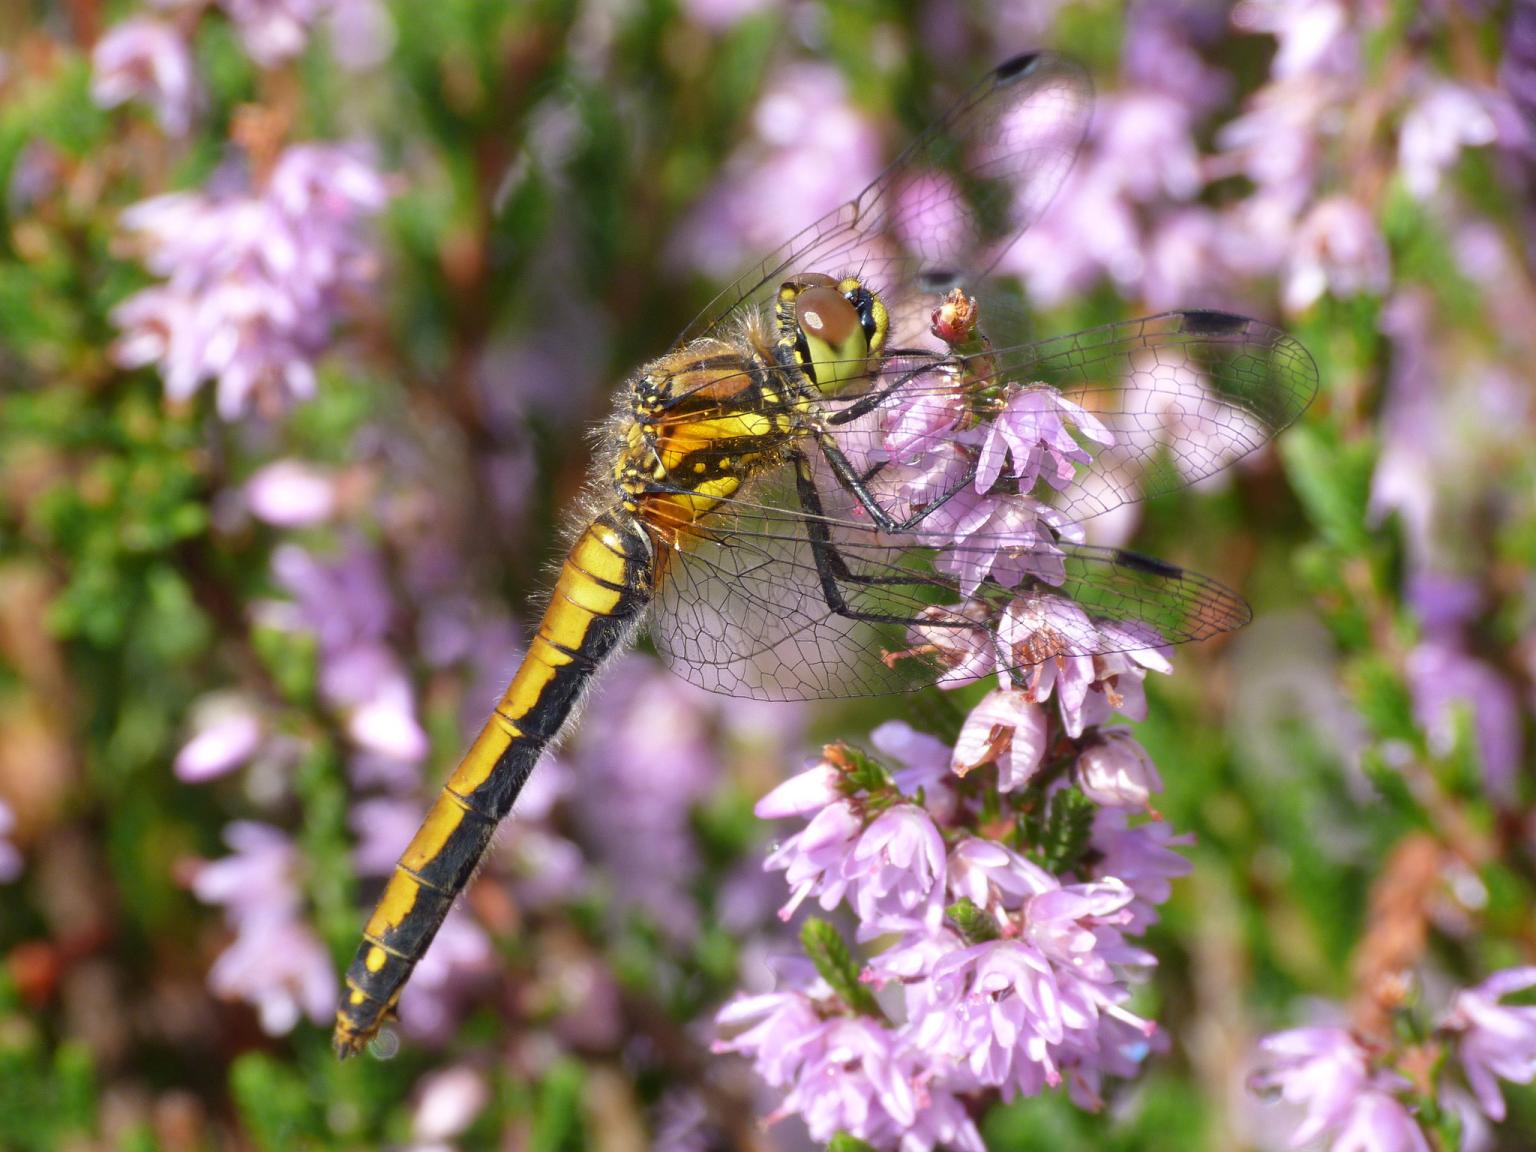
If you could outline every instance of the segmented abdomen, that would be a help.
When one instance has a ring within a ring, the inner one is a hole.
[[[429,945],[457,895],[468,882],[547,744],[561,729],[600,665],[621,645],[653,595],[652,549],[644,528],[620,512],[595,518],[571,547],[538,630],[510,684],[486,725],[446,784],[392,873],[347,974],[332,1043],[341,1057],[360,1051],[392,1010],[409,975]]]

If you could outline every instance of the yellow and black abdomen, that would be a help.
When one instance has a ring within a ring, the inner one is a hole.
[[[653,596],[654,566],[651,541],[642,525],[620,510],[597,517],[574,542],[562,566],[547,610],[518,670],[487,724],[447,783],[391,875],[348,972],[332,1043],[343,1058],[363,1048],[392,1010],[409,975],[435,935],[457,895],[468,882],[547,744],[558,734],[598,668],[624,641]]]

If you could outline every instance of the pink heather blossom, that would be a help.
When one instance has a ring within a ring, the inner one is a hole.
[[[1128,729],[1114,729],[1101,732],[1099,739],[1081,752],[1076,765],[1076,779],[1081,792],[1097,804],[1113,808],[1146,809],[1152,794],[1162,790],[1162,782],[1150,758]]]
[[[935,558],[935,568],[957,580],[960,595],[970,598],[985,580],[1011,588],[1031,576],[1050,584],[1061,584],[1065,578],[1064,556],[1056,541],[1081,542],[1082,534],[1055,509],[1024,495],[994,496],[977,494],[973,489],[964,489],[928,514],[922,522],[920,539],[944,548]]]
[[[338,500],[338,485],[331,470],[297,460],[278,460],[261,468],[247,481],[244,491],[246,503],[256,517],[275,526],[288,528],[308,526],[324,522],[335,513]]]
[[[1372,1070],[1368,1054],[1348,1031],[1330,1027],[1309,1027],[1267,1036],[1259,1045],[1269,1062],[1252,1079],[1253,1088],[1261,1092],[1276,1092],[1287,1101],[1305,1108],[1305,1118],[1292,1137],[1291,1147],[1300,1148],[1322,1135],[1329,1136],[1335,1149],[1429,1152],[1429,1144],[1395,1093],[1407,1087],[1407,1083],[1392,1073]]]
[[[723,31],[733,27],[741,21],[770,7],[770,0],[683,0],[681,7],[685,15],[692,21],[715,31]]]
[[[189,783],[202,782],[225,775],[251,759],[261,747],[266,736],[265,724],[259,712],[252,702],[239,695],[219,694],[202,699],[194,709],[192,724],[193,734],[176,756],[173,767],[178,778]]]
[[[23,864],[21,853],[9,839],[15,828],[15,817],[11,808],[0,800],[0,884],[9,883],[20,875]]]
[[[764,867],[770,870],[785,870],[792,897],[779,911],[780,920],[788,920],[807,897],[816,895],[823,909],[830,910],[841,901],[848,886],[845,869],[854,841],[864,824],[849,802],[838,801],[824,808],[814,816],[804,830],[788,838],[768,856]]]
[[[347,733],[360,750],[400,764],[413,764],[425,757],[429,743],[416,714],[414,690],[398,658],[385,641],[394,619],[395,605],[377,554],[359,539],[348,538],[343,555],[334,560],[322,559],[293,544],[280,546],[273,554],[272,567],[277,580],[293,598],[293,602],[269,602],[260,606],[261,618],[271,626],[314,634],[320,648],[320,690],[327,703],[344,715]]]
[[[918,922],[930,930],[937,928],[943,909],[946,857],[944,841],[927,811],[914,805],[900,803],[884,811],[863,831],[845,867],[853,905],[862,922],[861,933],[877,934]]]
[[[1427,199],[1437,190],[1446,171],[1455,164],[1463,148],[1485,146],[1497,138],[1496,122],[1488,107],[1488,96],[1446,81],[1430,85],[1409,107],[1403,118],[1399,134],[1399,167],[1409,192],[1419,200]]]
[[[1095,859],[1089,870],[1090,876],[1100,879],[1112,878],[1129,886],[1136,896],[1128,907],[1130,917],[1124,928],[1129,933],[1142,933],[1158,920],[1157,907],[1170,899],[1172,880],[1189,874],[1193,867],[1189,859],[1173,849],[1194,844],[1192,834],[1176,834],[1168,824],[1156,819],[1132,825],[1125,809],[1102,808],[1096,813],[1090,842]]]
[[[983,763],[995,761],[998,769],[998,788],[1005,793],[1026,786],[1041,765],[1047,736],[1044,712],[1024,691],[997,689],[987,695],[969,713],[955,742],[952,762],[953,770],[961,776]]]
[[[964,195],[951,178],[939,171],[919,174],[898,191],[894,208],[895,229],[903,247],[922,260],[925,266],[951,267],[966,254],[964,247],[969,238],[971,225],[965,206]]]
[[[1506,1109],[1497,1079],[1526,1084],[1536,1079],[1536,1006],[1500,1004],[1502,998],[1536,986],[1536,967],[1520,967],[1497,972],[1479,984],[1457,992],[1441,1028],[1454,1038],[1456,1054],[1482,1111],[1496,1122],[1504,1120]]]
[[[1083,438],[1105,448],[1115,443],[1112,435],[1097,418],[1050,387],[1031,387],[1015,391],[988,425],[980,448],[975,485],[978,494],[989,491],[1003,470],[1005,453],[1012,457],[1011,473],[1021,494],[1027,494],[1042,476],[1053,489],[1062,490],[1076,478],[1078,464],[1090,464],[1093,456],[1068,429],[1069,422]]]
[[[414,1037],[441,1042],[448,1040],[461,1014],[457,1006],[459,998],[490,979],[499,970],[499,962],[491,939],[463,904],[452,908],[417,966],[402,994],[399,1006],[400,1022],[405,1031]]]
[[[330,1019],[336,998],[336,979],[329,954],[302,917],[304,902],[298,879],[301,867],[298,850],[284,833],[272,826],[238,821],[226,829],[225,838],[235,854],[201,866],[193,881],[193,892],[205,903],[222,905],[236,937],[209,971],[209,986],[219,995],[248,1001],[256,1007],[264,1030],[273,1036],[289,1032],[303,1015],[318,1024]]]
[[[1515,689],[1491,666],[1466,652],[1458,641],[1428,639],[1410,652],[1405,671],[1413,702],[1415,718],[1435,755],[1450,755],[1456,740],[1458,711],[1469,711],[1485,785],[1492,797],[1506,803],[1514,801],[1523,751],[1521,708]]]
[[[1391,273],[1388,247],[1367,207],[1344,195],[1321,199],[1300,222],[1295,235],[1294,246],[1285,271],[1284,305],[1292,313],[1304,311],[1326,292],[1338,297],[1384,293],[1389,286]]]
[[[1359,51],[1350,14],[1341,0],[1244,0],[1233,11],[1233,22],[1240,30],[1269,33],[1281,43],[1272,68],[1274,76],[1282,80],[1293,78],[1353,77],[1359,67]]]
[[[762,798],[754,807],[754,814],[760,819],[776,819],[815,812],[838,800],[842,795],[841,783],[845,777],[829,763],[822,761],[783,782]]]
[[[465,1131],[490,1102],[491,1093],[483,1074],[465,1065],[456,1065],[423,1076],[416,1089],[417,1098],[411,1124],[413,1139],[422,1142],[441,1142],[453,1140]]]
[[[179,32],[169,24],[146,17],[134,17],[112,28],[97,44],[92,54],[92,98],[102,107],[114,107],[134,99],[143,99],[152,107],[163,130],[172,137],[186,135],[200,96],[189,47]]]
[[[845,202],[879,172],[882,162],[879,138],[874,126],[850,100],[843,76],[829,64],[802,63],[776,69],[770,86],[755,106],[752,135],[727,162],[723,179],[705,197],[697,211],[672,238],[669,255],[674,262],[720,280],[737,273],[744,262],[773,247]],[[855,267],[861,254],[848,252],[842,257]]]
[[[920,789],[932,794],[941,789],[940,785],[949,779],[952,771],[952,752],[950,747],[936,737],[916,730],[904,721],[892,720],[882,724],[871,733],[870,743],[881,755],[897,762],[892,774],[896,786],[905,796],[915,796]],[[935,795],[928,795],[930,811],[935,802],[943,804]]]
[[[281,66],[304,51],[314,28],[323,20],[329,20],[333,55],[339,64],[354,69],[372,66],[386,58],[393,46],[395,31],[387,9],[377,0],[217,0],[236,27],[246,54],[260,67],[269,69]]]
[[[161,196],[135,205],[122,214],[123,228],[144,238],[146,267],[165,280],[120,303],[112,317],[122,331],[115,357],[125,368],[158,364],[171,400],[187,400],[208,380],[217,380],[217,408],[223,419],[234,419],[258,402],[267,412],[314,394],[314,362],[327,347],[347,295],[363,290],[376,274],[378,264],[365,237],[364,221],[381,210],[389,194],[384,182],[367,163],[345,148],[298,144],[280,155],[263,192],[217,190]]]
[[[883,434],[881,444],[892,460],[908,464],[920,461],[925,455],[940,452],[966,411],[966,400],[960,388],[924,388],[900,397],[882,419]],[[947,489],[948,469],[943,469],[934,479],[933,488]]]

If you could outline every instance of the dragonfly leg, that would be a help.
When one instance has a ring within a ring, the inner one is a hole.
[[[796,474],[797,492],[803,508],[809,514],[805,522],[810,546],[824,597],[830,610],[842,617],[866,622],[910,626],[931,621],[920,620],[909,614],[893,614],[859,609],[850,604],[839,584],[845,583],[865,587],[896,586],[909,587],[925,582],[918,573],[889,576],[874,576],[853,571],[831,537],[809,462],[803,454],[796,452],[793,457]]]
[[[975,467],[974,462],[961,481],[935,500],[926,504],[908,518],[898,519],[890,515],[869,490],[868,483],[881,467],[877,464],[862,476],[829,434],[823,433],[818,438],[818,445],[840,485],[854,497],[870,516],[876,527],[887,533],[903,533],[913,530],[936,509],[955,496],[974,477]]]

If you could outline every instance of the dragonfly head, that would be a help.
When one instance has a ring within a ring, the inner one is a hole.
[[[833,395],[869,376],[872,358],[879,356],[884,348],[889,326],[889,316],[881,298],[853,276],[838,280],[826,275],[805,273],[786,281],[779,290],[779,341],[822,394]]]

